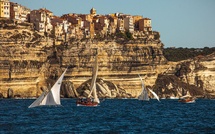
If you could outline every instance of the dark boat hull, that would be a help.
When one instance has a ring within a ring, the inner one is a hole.
[[[87,98],[89,99],[79,99],[76,101],[76,105],[79,106],[84,106],[93,107],[98,106],[99,103],[95,102],[91,99]]]
[[[195,101],[195,99],[179,99],[178,101],[182,103],[194,103]]]

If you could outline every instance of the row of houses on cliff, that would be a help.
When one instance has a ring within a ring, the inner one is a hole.
[[[153,35],[151,23],[151,19],[140,16],[134,16],[121,13],[116,13],[104,15],[98,15],[95,8],[91,9],[89,14],[77,14],[73,13],[69,14],[65,14],[59,17],[54,15],[49,9],[43,8],[36,10],[31,10],[17,3],[10,2],[9,0],[0,0],[0,17],[3,18],[10,19],[17,23],[28,22],[34,24],[34,29],[38,31],[47,35],[53,35],[59,40],[66,40],[70,38],[76,38],[80,39],[85,38],[101,38],[112,35],[116,33],[123,33],[128,32],[132,34],[134,38],[141,38],[141,37]]]

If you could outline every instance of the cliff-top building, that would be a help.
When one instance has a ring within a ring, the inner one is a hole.
[[[68,31],[69,31],[68,29],[71,24],[69,23],[68,22],[68,21],[62,18],[55,16],[54,15],[51,21],[51,23],[53,27],[53,32],[55,36],[56,39],[59,40],[67,41]]]
[[[125,30],[130,32],[133,33],[134,31],[134,26],[133,17],[131,16],[126,16],[124,19],[124,28]]]
[[[149,34],[152,30],[151,23],[151,19],[147,18],[142,18],[144,19],[140,19],[139,22],[139,30],[145,32],[147,34]]]
[[[96,16],[96,9],[94,8],[93,7],[90,11],[90,13],[92,16]]]
[[[0,18],[10,18],[10,1],[8,0],[0,0]]]
[[[17,3],[10,2],[10,19],[12,19],[17,22],[22,22],[29,21],[29,15],[31,10],[30,9],[23,6]]]
[[[113,34],[117,32],[125,32],[127,31],[138,37],[145,36],[145,34],[152,34],[151,19],[147,18],[143,18],[142,16],[134,16],[126,14],[121,13],[117,13],[106,15],[98,15],[95,8],[91,8],[89,14],[66,14],[62,16],[57,18],[53,18],[53,13],[45,8],[41,8],[38,10],[31,10],[17,3],[11,2],[8,0],[0,0],[0,18],[12,19],[15,22],[22,22],[27,21],[33,23],[34,29],[40,32],[49,33],[53,30],[55,31],[55,36],[59,37],[64,34],[67,38],[72,37],[77,37],[94,38],[95,36],[100,37],[104,37],[107,35]]]
[[[142,16],[137,15],[133,16],[134,30],[139,30],[139,20],[144,18],[143,17],[143,16]]]
[[[42,8],[38,10],[32,10],[30,13],[30,23],[33,23],[34,25],[35,30],[39,31],[40,32],[51,32],[52,28],[51,21],[51,17],[52,19],[53,14],[52,12],[44,8]]]

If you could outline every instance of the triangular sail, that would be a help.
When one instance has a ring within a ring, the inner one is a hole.
[[[67,70],[67,68],[60,77],[53,86],[49,92],[45,92],[40,95],[41,96],[37,98],[28,108],[30,108],[43,105],[61,105],[60,98],[60,89],[62,82],[64,76]]]
[[[150,89],[149,90],[154,96],[158,101],[160,101],[158,96],[155,92]]]
[[[142,85],[142,91],[140,95],[138,96],[138,100],[144,100],[148,101],[149,99],[147,90],[145,88],[144,83],[142,79],[139,74],[138,74],[140,78]]]
[[[88,97],[91,97],[91,94],[94,98],[94,102],[100,103],[100,102],[97,95],[96,88],[96,82],[98,71],[98,63],[97,59],[98,61],[97,56],[96,54],[95,61],[93,69],[92,79],[90,87],[90,95],[89,93]]]

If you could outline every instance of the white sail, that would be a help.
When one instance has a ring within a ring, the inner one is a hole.
[[[35,106],[50,105],[61,105],[60,98],[60,89],[62,82],[64,76],[67,70],[67,68],[60,77],[53,86],[49,92],[44,92],[40,95],[41,96],[37,98],[28,108],[37,107]]]
[[[100,103],[100,101],[97,95],[96,85],[93,93],[94,98],[94,102]]]
[[[160,101],[158,96],[155,92],[150,89],[149,90],[154,96],[158,101]]]
[[[139,74],[138,74],[140,78],[142,85],[142,91],[140,95],[138,96],[138,100],[144,100],[148,101],[149,99],[147,90],[145,88],[144,83],[142,79]]]
[[[90,95],[89,93],[88,97],[93,96],[94,100],[94,102],[100,103],[99,99],[97,95],[96,86],[96,80],[98,72],[98,65],[97,56],[96,54],[95,61],[93,69],[92,79],[90,87]]]

